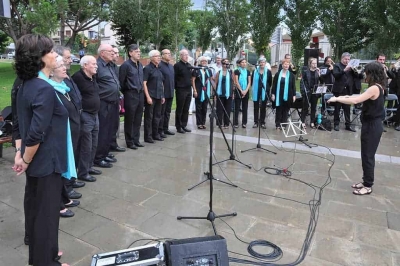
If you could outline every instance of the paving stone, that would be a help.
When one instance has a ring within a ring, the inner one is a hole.
[[[25,186],[19,183],[13,182],[9,182],[0,185],[0,202],[2,202],[14,208],[22,211],[23,209],[23,202]],[[12,191],[12,193],[8,192]]]
[[[92,211],[104,205],[105,205],[115,199],[116,198],[90,189],[89,184],[87,184],[87,185],[79,190],[83,194],[83,198],[80,201],[80,202],[79,208],[86,209],[84,210]]]
[[[144,187],[154,190],[160,191],[169,194],[179,196],[183,196],[188,193],[187,187],[189,186],[189,181],[183,182],[182,181],[178,182],[170,179],[160,178],[162,177],[158,177],[154,179],[145,184]]]
[[[391,239],[389,229],[386,227],[372,226],[359,223],[356,223],[355,237],[354,241],[359,243],[377,247],[393,251],[397,250],[397,246],[399,246],[399,243],[396,243]]]
[[[81,259],[89,254],[94,254],[99,253],[100,249],[94,246],[79,239],[62,232],[59,232],[59,250],[63,251],[62,262],[73,264],[79,262]]]
[[[382,226],[387,226],[387,222],[386,213],[384,212],[368,209],[340,203],[336,202],[330,202],[327,209],[325,215],[333,217],[342,217],[349,220],[352,219],[363,222],[368,224]]]
[[[372,246],[361,245],[361,256],[363,263],[363,265],[368,266],[377,266],[375,265],[384,266],[392,266],[392,263],[391,252],[386,250],[379,249]],[[378,247],[378,245],[375,246]]]
[[[2,202],[0,202],[0,221],[4,218],[12,215],[20,211]]]
[[[23,213],[19,211],[19,212],[13,214],[9,216],[1,218],[0,223],[0,240],[2,240],[4,244],[12,248],[15,248],[23,244],[23,240],[25,233],[25,223],[24,215]]]
[[[21,265],[28,265],[28,259],[24,256],[18,252],[19,251],[7,245],[0,239],[0,266]]]

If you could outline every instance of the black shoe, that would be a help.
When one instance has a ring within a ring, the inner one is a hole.
[[[154,143],[154,140],[152,139],[147,139],[143,141],[146,141],[144,142],[150,143]]]
[[[153,140],[162,141],[164,141],[164,139],[160,137],[153,137]]]
[[[78,199],[82,197],[82,194],[78,192],[77,192],[74,190],[72,190],[72,191],[68,193],[68,197],[71,199]]]
[[[110,163],[104,160],[101,161],[96,163],[95,161],[94,165],[95,165],[102,168],[110,168],[114,166]]]
[[[339,126],[337,125],[335,125],[334,128],[335,131],[339,131]]]
[[[167,130],[163,132],[165,133],[163,134],[170,135],[175,135],[175,133],[168,130]]]
[[[76,207],[76,206],[80,205],[80,201],[76,200],[72,200],[72,202],[70,203],[64,204],[66,208]]]
[[[144,147],[144,145],[139,142],[133,144],[137,147]]]
[[[177,132],[183,134],[187,133],[182,129],[177,129]]]
[[[106,162],[113,163],[117,162],[117,160],[118,159],[114,158],[107,157],[104,159]]]
[[[92,168],[89,169],[89,174],[92,175],[101,175],[102,173],[102,171]]]
[[[191,132],[191,130],[186,128],[186,127],[181,128],[186,132]]]
[[[115,158],[115,155],[114,155],[110,153],[108,153],[107,157],[111,158]]]
[[[65,218],[70,218],[74,216],[75,215],[74,212],[70,211],[72,210],[67,209],[67,211],[63,213],[60,212],[60,217]]]
[[[127,145],[127,148],[135,150],[136,150],[139,148],[135,145]]]
[[[72,184],[73,189],[74,188],[80,188],[85,186],[85,183],[84,182],[76,181]]]
[[[27,235],[25,235],[24,239],[24,243],[25,245],[29,245],[29,236]]]
[[[95,182],[96,180],[96,178],[90,175],[88,175],[84,177],[78,177],[78,179],[86,182]]]
[[[357,131],[353,128],[354,127],[349,126],[348,125],[345,129],[348,131],[355,132]]]
[[[400,131],[400,126],[398,126],[394,129],[397,131]]]
[[[111,151],[118,152],[124,152],[127,150],[125,148],[117,146],[117,147],[110,149]]]
[[[163,133],[160,133],[160,137],[164,139],[168,137]]]

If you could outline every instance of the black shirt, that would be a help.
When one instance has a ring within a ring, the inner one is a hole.
[[[191,71],[189,67],[191,66],[188,62],[179,61],[174,65],[175,83],[175,88],[178,89],[191,89],[191,75],[192,77]]]
[[[372,121],[376,119],[378,119],[382,120],[384,117],[384,97],[383,88],[379,85],[377,85],[379,88],[380,93],[378,98],[374,100],[369,99],[363,102],[361,118],[362,123],[363,122]]]
[[[207,82],[211,82],[212,74],[211,70],[209,69],[204,69],[205,81],[205,83],[203,84],[201,71],[204,71],[202,70],[197,70],[192,72],[192,77],[195,77],[195,84],[197,92],[198,93],[200,93],[203,88],[203,87],[207,87]],[[211,87],[211,84],[210,85]]]
[[[173,98],[174,94],[175,83],[174,78],[175,74],[174,73],[174,67],[170,64],[166,62],[162,61],[161,61],[159,65],[161,71],[164,77],[164,83],[163,81],[164,87],[164,94],[165,98]]]
[[[234,72],[235,75],[238,76],[238,83],[240,79],[240,73],[241,73],[239,69],[236,69]],[[251,75],[250,71],[246,69],[247,75],[246,79],[247,85],[247,86],[249,85],[248,81],[248,77],[252,76]],[[247,88],[242,88],[242,90],[244,90]]]
[[[143,80],[148,82],[146,83],[149,95],[153,98],[158,99],[164,98],[164,94],[163,83],[164,80],[163,75],[159,67],[150,62],[150,64],[145,67],[143,71]]]
[[[107,102],[111,103],[115,103],[119,102],[119,93],[120,85],[119,80],[115,72],[114,63],[111,62],[107,63],[100,57],[97,60],[97,64],[98,66],[96,78],[98,85],[100,89],[100,99]]]
[[[136,63],[129,59],[122,64],[119,69],[119,81],[121,85],[121,88],[123,92],[129,90],[135,90],[139,91],[139,92],[143,90],[143,65],[139,62]]]
[[[100,90],[95,78],[95,77],[91,78],[86,75],[82,69],[81,69],[73,75],[72,78],[77,85],[80,91],[82,98],[82,107],[83,111],[89,113],[93,114],[97,114],[100,108],[100,99],[99,92]]]

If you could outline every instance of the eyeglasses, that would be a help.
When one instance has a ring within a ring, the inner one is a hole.
[[[155,56],[151,56],[154,57],[162,57],[159,55],[153,55]]]

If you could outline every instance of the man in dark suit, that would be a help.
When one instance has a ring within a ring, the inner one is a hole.
[[[348,65],[351,55],[346,52],[342,54],[340,62],[335,64],[333,71],[333,75],[335,79],[332,91],[335,97],[347,95],[351,95],[353,92],[353,86],[355,73],[350,65]],[[350,113],[350,105],[341,103],[335,102],[334,121],[334,130],[339,132],[340,114],[340,110],[342,107],[345,119],[346,130],[350,131],[355,132],[355,129],[351,126]]]
[[[291,63],[290,62],[289,70],[292,74],[296,75],[297,74],[297,70],[295,66]],[[284,59],[291,60],[291,55],[289,54],[285,54]],[[278,73],[281,69],[282,71],[282,64],[279,64]]]
[[[161,118],[159,126],[160,137],[166,137],[166,135],[175,135],[175,133],[169,130],[169,123],[171,110],[173,101],[175,84],[174,77],[174,67],[170,63],[171,57],[171,53],[169,49],[165,49],[161,51],[162,60],[159,65],[161,71],[164,77],[164,92],[165,102],[162,106],[161,113]]]

